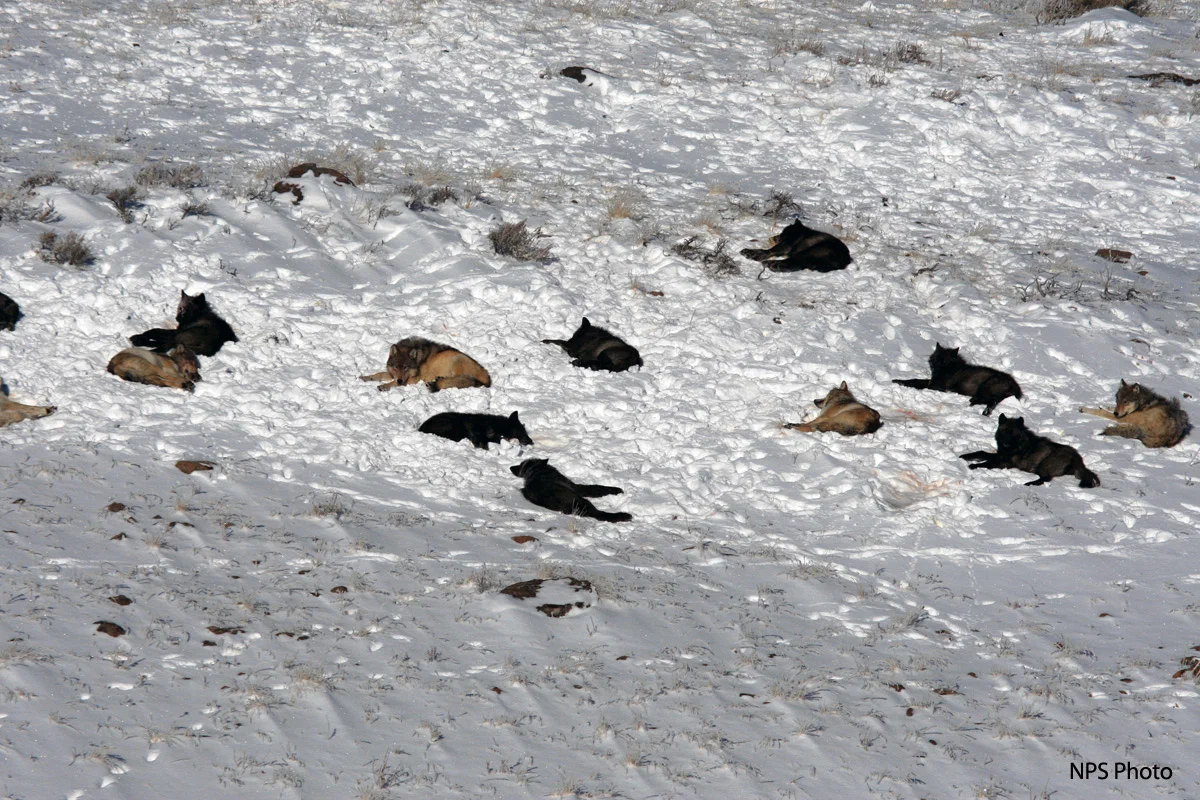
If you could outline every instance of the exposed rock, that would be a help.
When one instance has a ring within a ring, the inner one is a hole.
[[[572,612],[592,607],[596,599],[595,590],[589,581],[573,578],[535,579],[516,583],[502,589],[501,593],[519,600],[538,599],[544,601],[535,607],[540,612],[552,618],[563,617]]]

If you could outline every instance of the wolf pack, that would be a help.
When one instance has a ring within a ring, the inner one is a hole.
[[[181,290],[174,329],[155,328],[129,337],[132,346],[112,356],[106,370],[124,381],[191,391],[201,379],[199,357],[214,357],[226,343],[239,341],[231,326],[212,309],[203,293],[192,296]],[[1025,485],[1039,486],[1057,477],[1073,475],[1084,489],[1100,486],[1100,480],[1075,449],[1029,430],[1023,418],[999,415],[994,449],[961,454],[971,469],[1017,469],[1037,476]],[[431,391],[492,387],[491,375],[478,361],[454,347],[412,335],[391,345],[384,370],[360,378],[378,384],[379,391],[422,383]],[[1142,385],[1121,380],[1113,409],[1082,407],[1078,410],[1113,422],[1100,435],[1137,439],[1150,448],[1174,447],[1190,432],[1188,417],[1177,399],[1164,397]],[[951,393],[968,397],[970,406],[982,406],[987,417],[1007,398],[1022,399],[1022,389],[1010,373],[968,362],[958,350],[937,344],[929,358],[930,378],[896,378],[892,382],[913,389]],[[510,467],[512,474],[523,480],[522,495],[531,503],[561,513],[612,522],[632,521],[632,514],[600,511],[591,499],[624,493],[619,487],[574,482],[543,459],[535,458]],[[831,234],[811,229],[797,219],[768,241],[767,248],[745,248],[740,253],[774,272],[829,272],[846,268],[853,260],[845,244]],[[577,368],[620,373],[644,365],[639,350],[619,336],[585,318],[568,339],[543,339],[541,343],[559,346]],[[507,440],[531,447],[534,443],[515,410],[509,416],[445,411],[427,418],[416,430],[458,442],[465,440],[480,450]],[[883,425],[879,412],[856,398],[845,381],[814,402],[820,414],[805,422],[784,424],[788,430],[856,436],[873,434]],[[0,391],[0,427],[53,414],[57,407],[19,404]],[[0,330],[13,330],[22,315],[18,303],[0,292]]]

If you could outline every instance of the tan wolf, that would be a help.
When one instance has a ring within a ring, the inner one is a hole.
[[[177,345],[165,356],[147,349],[136,347],[127,348],[114,356],[108,364],[107,371],[126,381],[193,391],[195,382],[200,380],[198,359],[194,353],[183,345]]]
[[[1188,415],[1180,406],[1178,399],[1168,399],[1136,383],[1130,384],[1122,380],[1116,395],[1116,405],[1113,411],[1100,408],[1081,407],[1079,411],[1115,421],[1119,424],[1105,428],[1101,435],[1140,439],[1146,447],[1173,447],[1185,437],[1189,429]]]
[[[448,388],[491,387],[491,378],[487,371],[476,361],[460,351],[449,346],[419,337],[408,337],[391,346],[385,371],[360,377],[365,381],[386,381],[378,386],[379,391],[386,391],[396,386],[425,382],[432,393]]]
[[[878,412],[866,405],[856,400],[848,388],[847,384],[844,380],[839,386],[834,388],[823,398],[814,399],[814,404],[823,411],[817,418],[804,423],[787,423],[785,428],[806,432],[835,432],[847,436],[868,434],[877,431],[882,425]]]
[[[27,419],[45,417],[57,411],[55,406],[42,407],[22,404],[10,400],[5,392],[0,389],[0,427],[11,425]]]

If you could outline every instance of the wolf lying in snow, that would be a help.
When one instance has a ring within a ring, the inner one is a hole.
[[[848,249],[842,241],[831,234],[809,228],[797,219],[769,241],[769,247],[764,249],[747,248],[740,251],[744,257],[761,262],[768,269],[779,272],[788,272],[804,270],[828,272],[844,269],[853,261]]]
[[[591,324],[588,318],[584,317],[580,326],[568,340],[542,339],[543,343],[561,346],[571,358],[573,366],[594,370],[603,370],[617,372],[625,371],[634,366],[642,367],[643,363],[638,350],[608,330]]]
[[[142,347],[164,354],[181,344],[196,355],[211,356],[217,353],[225,342],[237,342],[238,340],[231,327],[211,309],[203,293],[191,297],[181,290],[181,298],[177,308],[176,319],[179,326],[175,329],[155,329],[130,337],[130,342],[136,347]]]
[[[190,392],[194,391],[194,384],[200,380],[198,359],[185,345],[177,345],[165,356],[140,347],[127,348],[114,356],[107,365],[107,371],[126,381],[180,389]]]
[[[984,415],[989,416],[998,404],[1007,397],[1023,398],[1022,392],[1016,380],[1009,374],[992,368],[969,364],[959,354],[959,348],[943,348],[939,343],[935,343],[935,350],[928,359],[933,377],[929,379],[893,379],[894,383],[914,388],[962,394],[970,397],[970,405],[985,405]]]
[[[1035,434],[1026,427],[1022,418],[1010,418],[1001,413],[995,437],[997,445],[997,452],[977,451],[964,454],[959,457],[971,462],[969,469],[995,469],[1012,468],[1036,474],[1039,478],[1024,485],[1031,486],[1041,485],[1057,477],[1071,474],[1079,478],[1081,488],[1096,488],[1101,484],[1096,474],[1086,468],[1081,456],[1074,448]]]
[[[1122,380],[1116,395],[1116,404],[1113,412],[1100,408],[1081,407],[1079,411],[1115,421],[1119,424],[1105,428],[1101,435],[1140,439],[1147,448],[1173,447],[1183,439],[1189,428],[1188,414],[1180,407],[1179,399],[1168,399],[1137,383],[1129,384]]]
[[[823,398],[814,399],[814,404],[823,411],[817,418],[804,423],[786,423],[785,428],[806,432],[835,432],[847,436],[869,434],[878,430],[882,424],[878,412],[866,405],[856,400],[848,388],[847,384],[844,380],[839,386],[834,388]]]
[[[0,293],[0,330],[7,330],[11,331],[15,329],[15,325],[22,315],[18,304],[5,294]]]
[[[513,474],[524,479],[523,496],[533,504],[564,513],[597,519],[609,522],[620,522],[632,520],[632,516],[626,512],[612,513],[598,510],[587,498],[623,493],[622,489],[610,486],[577,484],[548,464],[548,459],[530,459],[510,468]]]
[[[396,386],[425,382],[431,392],[452,388],[491,387],[491,377],[479,363],[460,351],[449,346],[419,337],[408,337],[391,346],[385,371],[360,377],[364,381],[386,381],[378,386],[379,391],[386,391]]]
[[[56,410],[55,406],[42,407],[22,404],[10,400],[4,392],[0,389],[0,427],[11,425],[27,419],[39,418],[53,414]]]
[[[436,414],[423,422],[417,431],[435,435],[454,441],[469,440],[476,448],[488,450],[490,443],[499,443],[504,439],[515,440],[526,447],[534,444],[518,417],[518,412],[514,411],[509,417],[499,415],[470,413],[446,412]]]

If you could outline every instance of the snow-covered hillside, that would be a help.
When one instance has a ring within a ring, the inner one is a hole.
[[[1180,665],[1200,644],[1200,438],[1164,450],[1098,434],[1106,424],[1078,407],[1110,406],[1121,378],[1179,399],[1195,419],[1200,375],[1200,86],[1128,76],[1160,72],[1200,79],[1197,5],[1165,2],[1152,17],[1106,8],[1055,25],[1037,24],[1038,2],[518,1],[510,2],[10,0],[0,6],[0,282],[26,316],[0,339],[0,371],[14,401],[59,407],[56,415],[0,429],[0,794],[12,798],[831,798],[1135,798],[1200,796],[1198,686]],[[203,292],[241,340],[204,359],[195,393],[121,382],[104,367],[144,329],[171,326],[180,291]],[[1070,477],[1032,488],[1028,473],[969,469],[957,454],[991,448],[999,412],[1078,449],[1102,486],[1084,490]],[[378,391],[358,376],[383,370],[390,344],[412,334],[455,345],[489,369],[492,389]],[[891,379],[926,376],[935,342],[1015,375],[1025,393],[986,418],[963,397],[898,387]],[[764,274],[737,251],[763,243],[796,216],[847,241],[856,263],[841,273]],[[623,487],[597,504],[635,517],[620,525],[565,517],[527,503],[509,466],[543,457],[575,480]],[[416,432],[423,419],[444,410],[519,413],[536,445],[474,448]],[[618,374],[580,370],[544,338],[567,338],[585,315],[638,347],[645,368]],[[883,416],[881,431],[855,439],[781,429],[816,414],[812,401],[842,381]],[[551,257],[525,262],[495,254],[488,233],[525,219]],[[304,199],[271,187],[305,160],[349,175],[292,178]],[[93,262],[57,264],[50,250],[78,233]],[[686,240],[733,257],[718,270],[675,251]],[[502,587],[544,578],[551,600],[513,599]],[[1160,767],[1154,778],[1114,779],[1115,763]],[[579,597],[585,606],[553,619],[534,607]],[[1084,762],[1107,763],[1109,780],[1071,778]],[[179,459],[214,461],[212,471],[179,472]],[[1102,247],[1132,252],[1127,264],[1094,256]],[[582,83],[558,72],[587,66]]]

